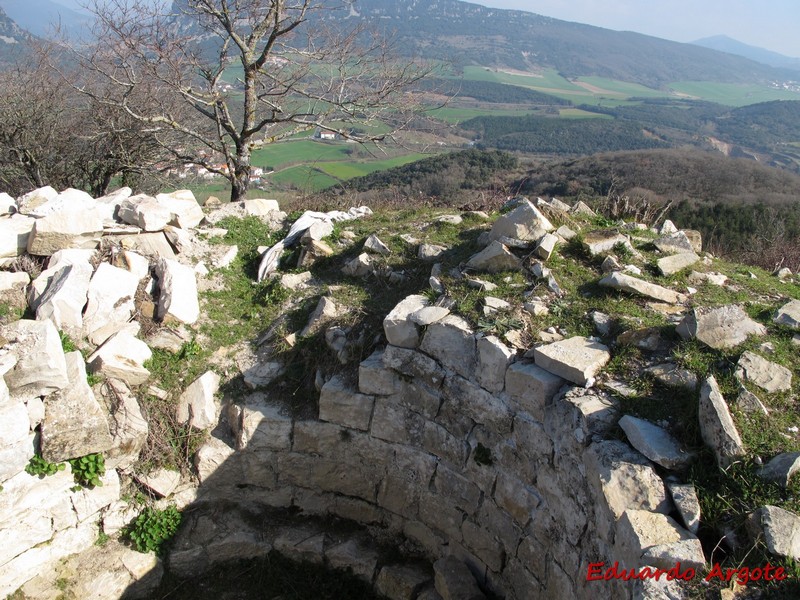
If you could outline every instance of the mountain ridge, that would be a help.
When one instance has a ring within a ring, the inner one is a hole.
[[[727,53],[745,57],[770,66],[800,71],[800,58],[789,56],[760,47],[747,44],[726,35],[716,35],[693,41],[692,44]]]

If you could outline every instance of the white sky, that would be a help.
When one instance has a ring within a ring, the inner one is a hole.
[[[800,57],[800,0],[467,0],[474,3],[492,7],[517,9],[575,22],[585,23],[616,30],[629,30],[681,42],[687,42],[706,37],[723,34],[745,43],[795,57]]]

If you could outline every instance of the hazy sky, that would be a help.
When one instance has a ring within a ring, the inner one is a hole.
[[[795,57],[800,57],[800,1],[796,0],[467,0],[485,6],[523,10],[570,21],[580,22],[616,30],[628,30],[682,42],[687,42],[714,35],[724,34],[745,43]]]

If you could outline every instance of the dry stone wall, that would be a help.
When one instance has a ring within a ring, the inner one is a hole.
[[[237,501],[245,505],[295,506],[310,514],[335,515],[365,524],[385,527],[419,544],[431,560],[453,555],[465,562],[481,586],[509,599],[623,597],[634,593],[637,586],[585,581],[590,562],[612,562],[621,556],[632,569],[649,563],[641,557],[647,547],[661,545],[667,550],[657,566],[667,567],[677,540],[691,540],[684,557],[703,563],[698,540],[665,515],[672,509],[664,485],[648,460],[625,443],[605,439],[618,417],[614,400],[603,392],[575,386],[526,360],[511,362],[513,353],[496,338],[476,335],[457,318],[446,317],[414,335],[401,336],[409,347],[389,345],[362,362],[355,382],[334,376],[321,389],[318,419],[295,419],[278,403],[257,392],[227,410],[232,437],[214,436],[196,455],[201,480],[197,503]],[[635,522],[620,532],[621,517],[633,511],[661,519],[654,525]],[[398,328],[400,309],[387,318],[386,329]],[[648,529],[649,539],[642,538],[643,527]],[[411,298],[401,308],[420,300]]]

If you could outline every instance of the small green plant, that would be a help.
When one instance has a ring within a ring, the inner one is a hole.
[[[92,488],[103,485],[100,479],[105,473],[104,457],[99,452],[81,457],[69,460],[73,473],[74,479],[77,485],[72,489],[76,491],[83,487]]]
[[[108,542],[111,539],[109,535],[104,532],[101,527],[98,536],[95,542],[95,546],[104,547]]]
[[[486,447],[483,444],[479,443],[476,448],[473,456],[475,463],[481,466],[490,465],[494,462],[493,461],[491,455],[491,451]]]
[[[77,350],[77,348],[74,342],[67,334],[62,331],[59,331],[59,334],[63,351],[66,353],[73,352]]]
[[[144,553],[152,551],[159,553],[163,543],[170,539],[176,533],[181,521],[181,515],[175,506],[170,506],[163,510],[147,507],[136,518],[127,529],[127,535],[137,551]]]
[[[42,478],[49,475],[53,475],[65,469],[65,463],[51,463],[46,460],[37,454],[32,457],[25,469],[28,474]]]
[[[618,242],[613,246],[613,250],[617,257],[623,260],[629,260],[634,256],[627,244],[622,242]]]
[[[181,359],[184,359],[198,355],[202,351],[202,347],[194,340],[184,343],[179,352],[177,356]]]
[[[94,373],[87,373],[87,382],[90,387],[92,387],[101,382],[103,379],[102,375]]]

